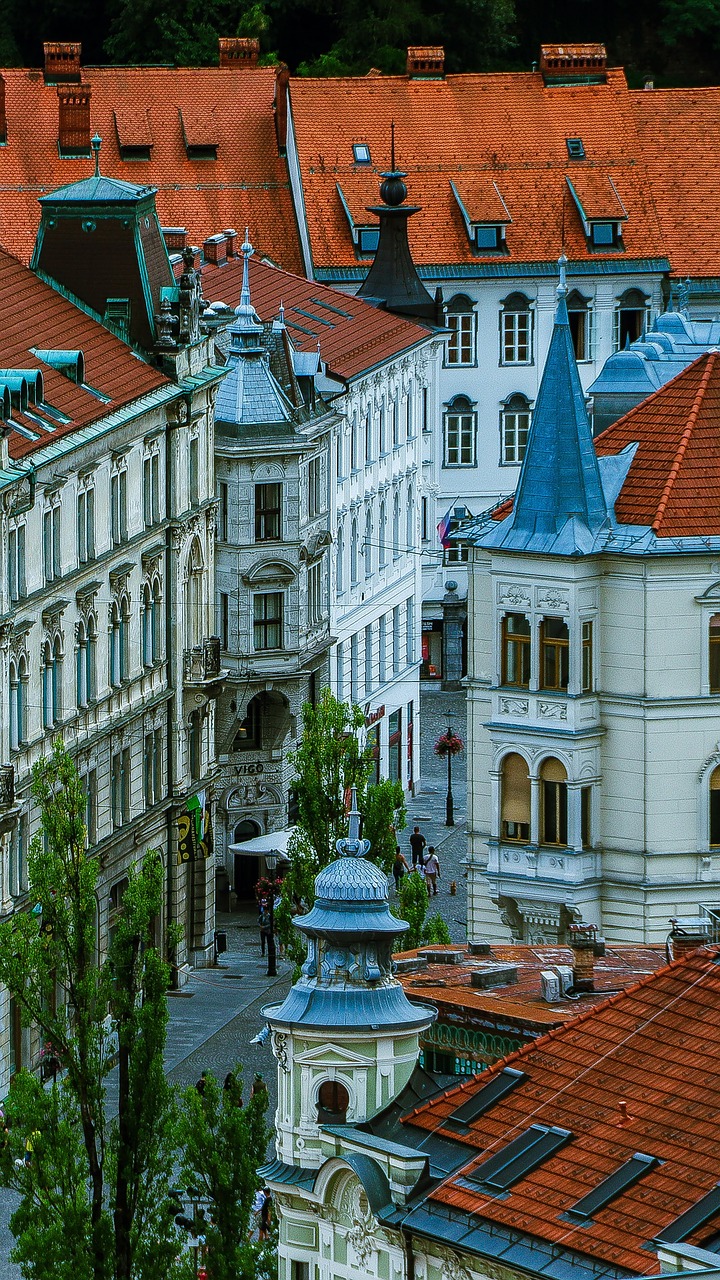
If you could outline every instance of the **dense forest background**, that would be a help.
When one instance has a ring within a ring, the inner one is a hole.
[[[652,77],[657,86],[720,83],[720,0],[656,0],[650,5],[621,0],[483,0],[355,0],[171,0],[0,0],[0,65],[41,65],[43,40],[82,40],[84,63],[161,63],[203,65],[217,62],[217,36],[260,35],[263,62],[286,61],[294,73],[315,75],[364,74],[373,66],[387,73],[404,71],[407,44],[443,43],[446,51],[446,69],[452,72],[531,68],[542,41],[604,40],[611,64],[625,66],[631,84],[637,85]]]

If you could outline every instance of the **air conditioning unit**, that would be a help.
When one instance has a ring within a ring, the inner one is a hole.
[[[560,979],[557,973],[552,970],[541,971],[541,990],[542,998],[548,1003],[554,1003],[561,999],[561,990]]]
[[[572,990],[574,983],[574,975],[572,966],[566,965],[556,965],[554,968],[560,980],[561,994],[566,995],[568,991]]]

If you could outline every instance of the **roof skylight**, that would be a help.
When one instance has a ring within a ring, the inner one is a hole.
[[[523,1072],[510,1068],[506,1068],[470,1097],[452,1113],[447,1122],[450,1127],[466,1130],[470,1124],[527,1078]],[[463,507],[463,517],[466,512]]]
[[[353,144],[352,148],[355,163],[360,164],[369,165],[371,162],[371,154],[369,146],[366,144]]]
[[[573,1137],[571,1131],[556,1127],[533,1125],[501,1150],[493,1155],[467,1176],[467,1180],[489,1190],[505,1191],[547,1159]]]
[[[578,1201],[567,1212],[568,1217],[587,1220],[613,1200],[659,1163],[658,1158],[636,1152],[632,1157]]]
[[[577,136],[572,138],[566,138],[566,144],[569,158],[574,159],[584,159],[586,156],[582,139]]]
[[[712,1189],[693,1206],[658,1233],[657,1239],[663,1242],[673,1243],[682,1241],[697,1228],[720,1212],[720,1183],[717,1183]]]

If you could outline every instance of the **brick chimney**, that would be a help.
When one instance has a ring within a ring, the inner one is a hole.
[[[81,63],[81,44],[77,42],[44,42],[44,77],[45,83],[80,83],[82,78]]]
[[[568,939],[573,952],[573,993],[585,993],[594,991],[594,963],[596,926],[584,924],[570,926],[568,930]]]
[[[274,103],[275,129],[278,148],[280,156],[286,155],[287,137],[288,89],[290,74],[288,66],[284,63],[280,63],[277,68],[276,77]]]
[[[186,247],[187,241],[187,230],[183,227],[162,227],[161,229],[165,244],[169,252],[177,252],[181,251]]]
[[[81,84],[76,87],[65,85],[58,85],[57,89],[59,106],[59,124],[58,141],[61,154],[66,156],[90,154],[90,108],[91,88],[89,84]]]
[[[406,72],[409,79],[444,79],[444,46],[409,46],[407,52]]]
[[[674,926],[669,938],[672,959],[676,960],[690,953],[707,944],[708,938],[700,928],[687,930]]]
[[[212,263],[217,266],[223,265],[226,261],[227,253],[227,241],[226,236],[221,232],[207,238],[203,243],[203,253],[206,262]]]
[[[219,64],[221,68],[253,68],[258,66],[260,51],[260,42],[258,38],[250,37],[236,37],[232,38],[219,38]]]
[[[230,228],[224,230],[223,234],[226,239],[226,249],[227,257],[230,258],[237,256],[236,246],[237,238],[237,230]]]
[[[7,119],[6,112],[5,83],[4,78],[0,74],[0,144],[7,143]]]
[[[607,56],[605,46],[599,43],[586,44],[541,44],[540,69],[546,84],[592,83],[604,83],[606,79]]]

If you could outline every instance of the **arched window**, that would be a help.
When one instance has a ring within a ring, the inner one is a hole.
[[[203,600],[204,566],[201,544],[198,539],[194,538],[189,552],[185,590],[185,612],[186,648],[191,649],[200,645],[203,638]]]
[[[408,553],[415,548],[415,533],[416,523],[415,498],[413,486],[408,486],[406,517],[406,544]]]
[[[709,689],[711,693],[720,693],[720,614],[713,614],[709,620]]]
[[[709,781],[710,796],[709,813],[709,845],[715,847],[720,846],[720,764],[711,773]]]
[[[567,297],[567,305],[570,329],[576,360],[579,362],[592,360],[592,324],[593,312],[589,305],[590,299],[586,298],[578,290],[572,290]]]
[[[350,1102],[349,1093],[343,1084],[334,1080],[328,1080],[321,1084],[318,1094],[317,1109],[319,1122],[332,1123],[344,1123]]]
[[[501,656],[501,684],[528,689],[530,680],[531,654],[531,630],[529,621],[523,613],[508,613],[502,617]]]
[[[379,564],[381,568],[385,567],[387,563],[387,513],[385,500],[383,499],[380,504],[379,513]]]
[[[82,620],[77,625],[76,670],[76,704],[80,709],[87,704],[87,633],[85,624]]]
[[[369,510],[366,514],[363,549],[364,559],[364,570],[366,578],[371,578],[373,570],[373,532],[372,515]]]
[[[43,723],[45,728],[51,728],[54,722],[53,709],[53,660],[51,644],[47,641],[43,647],[42,658],[42,680],[43,702]]]
[[[96,698],[97,642],[97,623],[94,616],[90,615],[87,620],[87,627],[86,634],[87,638],[86,655],[86,702],[90,703]]]
[[[130,604],[127,595],[122,595],[119,604],[119,674],[120,682],[126,681],[129,676],[129,644],[130,622]]]
[[[53,722],[58,723],[62,717],[62,649],[60,637],[56,636],[53,647],[52,658],[52,688]]]
[[[151,588],[149,583],[145,583],[142,588],[141,607],[141,635],[142,663],[143,667],[150,667],[153,662],[153,604]]]
[[[10,692],[10,748],[16,751],[27,738],[26,714],[27,700],[26,696],[28,675],[26,658],[22,654],[17,663],[11,663],[9,676]]]
[[[151,627],[152,637],[152,658],[154,664],[161,660],[161,615],[162,593],[160,580],[156,577],[153,581],[152,600],[152,623]]]
[[[444,417],[444,466],[476,466],[476,416],[473,404],[466,396],[457,396],[447,405]]]
[[[649,326],[649,298],[638,289],[628,289],[617,299],[614,316],[614,350],[623,350],[626,345],[639,339]]]
[[[18,724],[18,691],[20,683],[17,667],[13,661],[9,666],[9,718],[10,740],[10,750],[18,750],[20,740]]]
[[[529,299],[521,292],[514,292],[502,302],[500,314],[500,363],[504,365],[517,364],[533,364],[533,346],[534,316]]]
[[[345,548],[344,523],[340,522],[338,525],[336,548],[336,586],[337,594],[340,595],[345,591]]]
[[[119,602],[116,600],[112,602],[109,638],[109,674],[111,687],[119,687],[121,680],[121,661],[120,657],[121,647],[121,612]]]
[[[530,401],[523,395],[518,393],[511,396],[504,404],[501,410],[501,462],[506,465],[516,465],[522,463],[525,455],[531,420]]]
[[[354,517],[351,526],[350,567],[350,571],[351,585],[355,585],[358,581],[358,534],[357,521]]]
[[[501,777],[501,838],[507,840],[527,842],[530,838],[531,786],[527,762],[518,753],[511,753],[503,758]]]
[[[568,626],[562,618],[549,617],[542,619],[540,633],[540,688],[544,690],[567,690],[569,677],[569,633]]]
[[[543,762],[541,769],[541,842],[545,844],[567,845],[567,773],[561,762],[552,757]]]
[[[476,364],[476,317],[473,301],[465,295],[457,294],[446,305],[446,326],[451,332],[445,351],[445,366],[472,365]]]
[[[400,495],[396,489],[394,496],[393,503],[393,559],[396,560],[401,556],[400,535],[401,522],[400,513]]]

